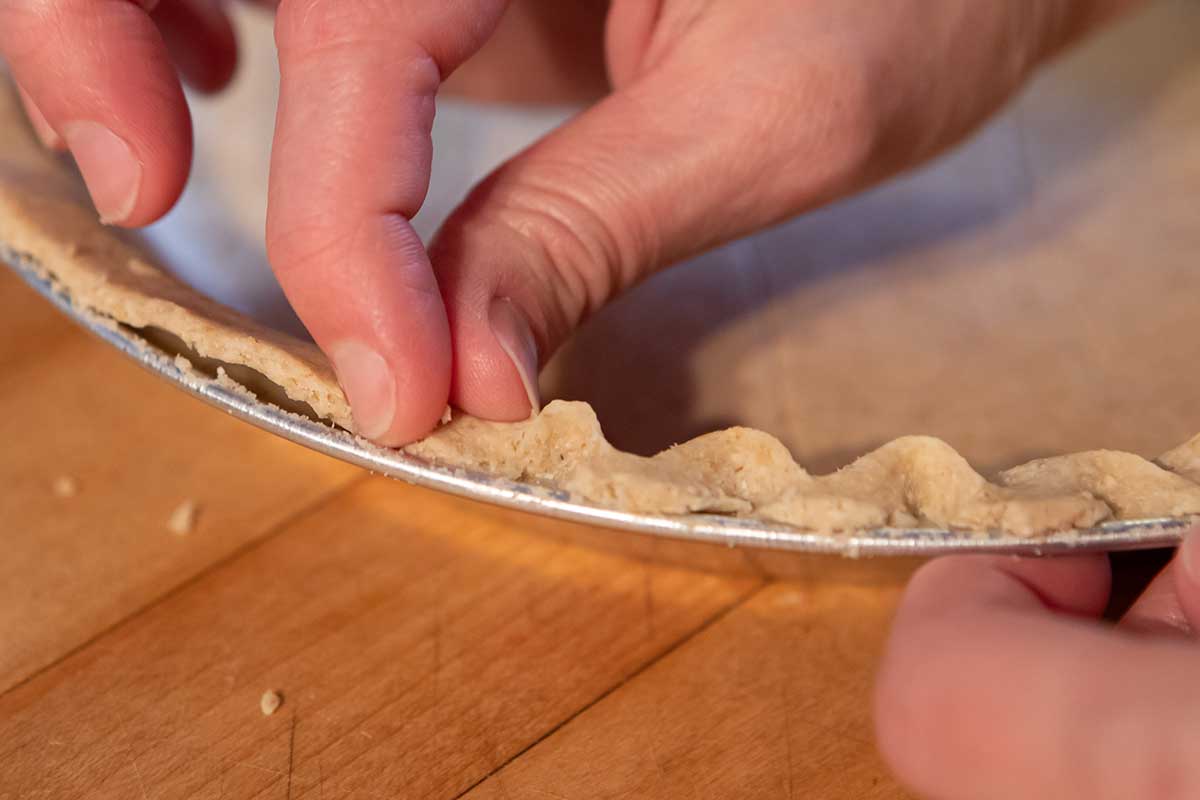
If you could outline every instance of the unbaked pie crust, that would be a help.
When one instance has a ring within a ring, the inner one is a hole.
[[[932,437],[910,436],[894,440],[829,475],[811,475],[797,464],[783,444],[764,432],[738,427],[704,435],[648,458],[619,451],[606,441],[594,412],[587,403],[554,401],[535,417],[522,423],[493,423],[458,414],[424,440],[404,448],[409,454],[442,464],[482,470],[508,479],[548,484],[590,504],[644,514],[718,513],[756,518],[821,532],[844,532],[870,528],[927,526],[1028,535],[1089,527],[1108,520],[1200,515],[1200,435],[1152,462],[1125,452],[1093,451],[1032,461],[985,480],[949,445]],[[81,307],[134,328],[168,330],[200,356],[256,370],[322,419],[352,431],[354,420],[327,360],[315,346],[256,323],[204,297],[153,265],[141,247],[112,229],[101,226],[71,171],[36,145],[20,120],[9,91],[0,103],[0,241],[42,268]]]

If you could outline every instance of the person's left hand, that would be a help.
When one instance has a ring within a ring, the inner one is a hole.
[[[1200,536],[1192,535],[1116,627],[1098,621],[1109,597],[1110,568],[1103,554],[1040,559],[988,556],[957,556],[931,562],[915,574],[898,613],[877,681],[875,704],[877,739],[883,756],[903,782],[927,798],[1051,800],[1200,797],[1200,691],[1200,650],[1194,634],[1200,629]]]

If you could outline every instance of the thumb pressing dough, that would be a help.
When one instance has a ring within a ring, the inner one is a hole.
[[[495,423],[460,415],[405,451],[426,460],[552,486],[593,505],[647,514],[719,513],[757,518],[822,532],[844,532],[877,527],[933,526],[974,531],[996,531],[1025,536],[1092,526],[1106,520],[1200,514],[1200,436],[1163,455],[1156,464],[1129,453],[1099,451],[1052,457],[1016,467],[986,481],[948,444],[930,437],[908,436],[888,443],[831,475],[808,474],[775,437],[753,429],[735,428],[704,435],[648,458],[621,452],[606,441],[594,412],[586,403],[554,401],[533,419],[518,423]],[[201,356],[254,369],[319,418],[353,431],[353,419],[330,365],[316,346],[263,326],[195,292],[158,267],[139,245],[115,230],[101,226],[71,170],[32,142],[7,91],[0,103],[0,241],[33,262],[66,291],[77,306],[138,329],[166,330]]]

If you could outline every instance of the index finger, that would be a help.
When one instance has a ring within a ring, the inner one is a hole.
[[[988,557],[957,557],[934,562],[916,574],[898,613],[876,689],[876,724],[881,752],[903,781],[931,798],[1101,798],[1194,796],[1200,789],[1200,735],[1195,724],[1200,705],[1194,690],[1200,652],[1188,643],[1118,631],[1087,618],[1099,615],[1107,595],[1108,566],[1101,556],[1046,560],[1022,560]]]
[[[75,158],[102,221],[131,227],[151,223],[174,204],[187,178],[192,150],[191,122],[182,89],[160,33],[146,10],[151,0],[0,0],[0,50],[32,108],[36,108],[42,137],[53,145],[64,143]]]
[[[318,344],[329,355],[354,412],[358,432],[383,444],[399,445],[429,432],[443,412],[449,394],[451,347],[445,308],[425,250],[409,222],[419,209],[428,188],[435,95],[443,77],[483,44],[498,22],[506,3],[501,0],[378,0],[348,3],[341,0],[284,0],[278,10],[276,27],[281,83],[271,170],[267,232],[268,254],[285,293]]]

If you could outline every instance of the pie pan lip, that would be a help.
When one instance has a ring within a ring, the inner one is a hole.
[[[74,322],[145,368],[197,398],[259,428],[306,447],[382,475],[478,501],[603,528],[720,545],[847,556],[930,556],[953,553],[995,553],[1033,555],[1145,549],[1176,545],[1200,516],[1109,521],[1094,527],[1026,537],[1000,532],[981,532],[927,528],[879,528],[846,533],[814,533],[783,524],[711,514],[655,515],[612,510],[571,500],[566,493],[479,472],[434,464],[404,453],[378,447],[346,431],[255,400],[251,396],[178,364],[174,356],[153,346],[131,330],[75,306],[66,291],[54,283],[30,257],[0,244],[0,260]]]

